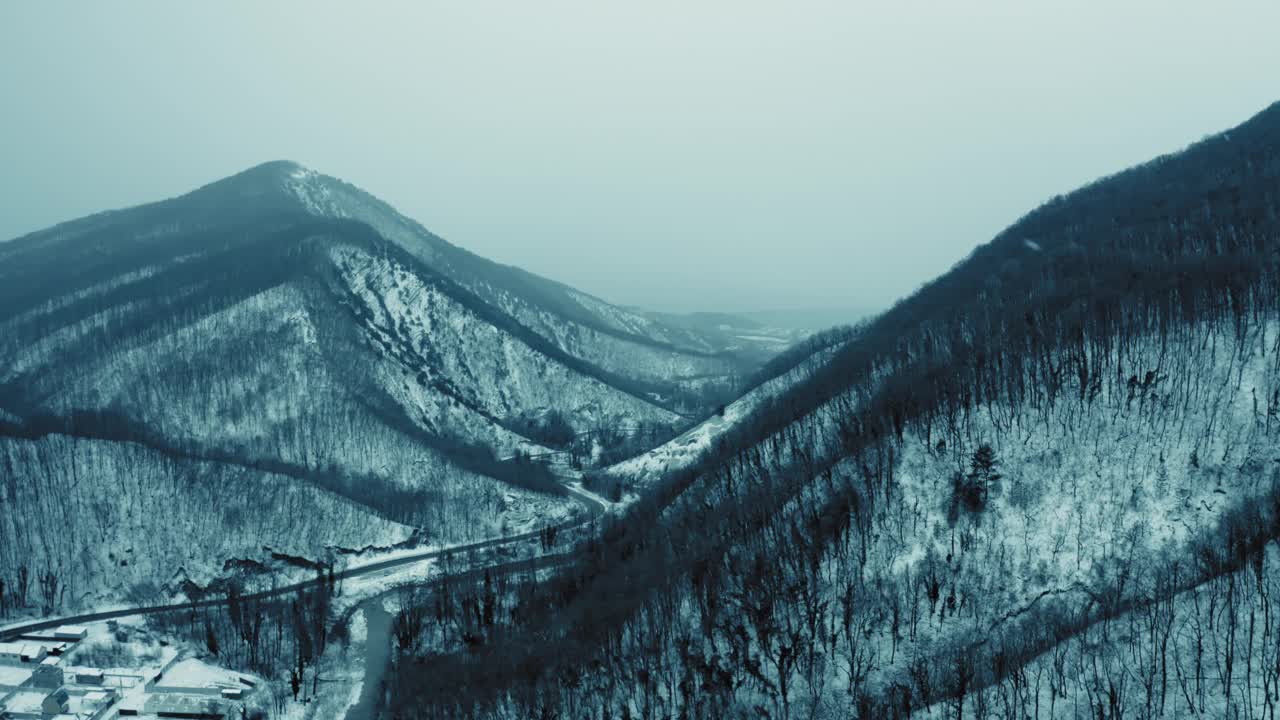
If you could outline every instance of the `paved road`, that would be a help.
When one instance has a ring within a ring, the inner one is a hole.
[[[345,716],[346,720],[373,718],[383,699],[382,681],[390,660],[392,619],[378,598],[379,602],[366,602],[362,607],[366,621],[366,651],[364,679],[359,700],[348,709]]]
[[[133,616],[224,605],[227,601],[224,596],[199,601],[136,607],[108,611],[67,616],[7,627],[0,631],[0,642],[35,632],[53,629],[66,624],[80,624]],[[336,578],[351,578],[443,556],[447,554],[485,549],[520,542],[538,537],[541,529],[442,549],[430,550],[358,566],[350,567],[336,573]],[[556,528],[563,530],[583,525],[593,521],[604,513],[605,505],[594,497],[570,486],[565,486],[570,495],[587,509],[587,515],[561,524]],[[241,596],[246,600],[264,599],[288,594],[318,584],[319,580],[311,579],[280,587]]]
[[[359,700],[348,708],[343,720],[378,720],[385,698],[383,681],[389,668],[392,645],[392,617],[383,606],[382,601],[385,596],[400,591],[396,589],[380,593],[362,602],[357,608],[366,614],[366,655],[363,683]],[[574,557],[570,552],[556,555],[546,555],[476,568],[415,584],[419,587],[430,587],[446,580],[453,582],[480,579],[486,572],[492,577],[516,574],[552,567],[569,561]]]

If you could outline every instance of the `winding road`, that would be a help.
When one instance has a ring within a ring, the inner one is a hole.
[[[226,597],[214,598],[187,602],[136,607],[66,616],[0,628],[0,641],[7,641],[21,636],[70,624],[80,624],[127,617],[226,605]],[[366,575],[388,569],[420,562],[455,553],[479,550],[517,543],[537,538],[542,529],[438,549],[430,550],[343,569],[335,573],[336,578],[344,579]],[[556,526],[558,530],[567,530],[592,522],[605,512],[605,504],[591,495],[566,484],[566,491],[587,510],[587,514]],[[283,596],[317,584],[320,580],[310,579],[299,582],[242,596],[242,600],[255,600]],[[500,563],[488,568],[494,571],[514,572],[522,567],[527,569],[530,561],[518,561],[514,563]],[[547,560],[559,558],[562,562],[564,556],[553,556]],[[487,568],[479,568],[480,573]]]

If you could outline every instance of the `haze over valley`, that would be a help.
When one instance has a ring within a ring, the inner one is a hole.
[[[994,1],[960,8],[803,3],[797,7],[397,6],[9,5],[0,10],[0,88],[11,101],[0,124],[0,329],[0,718],[547,719],[1274,719],[1280,698],[1280,125],[1273,5],[1038,8]]]

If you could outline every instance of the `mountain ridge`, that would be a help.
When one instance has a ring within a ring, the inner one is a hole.
[[[257,546],[282,544],[279,534],[247,535],[206,556],[172,558],[178,547],[155,546],[131,571],[108,571],[111,558],[76,548],[99,547],[79,530],[145,526],[127,507],[110,506],[113,489],[93,468],[138,466],[138,476],[161,487],[182,516],[198,515],[210,489],[186,484],[200,476],[296,498],[311,497],[322,515],[284,545],[293,556],[324,547],[395,544],[411,534],[429,543],[463,542],[574,511],[552,471],[527,457],[560,452],[585,462],[645,437],[667,438],[693,414],[705,412],[756,362],[715,345],[722,339],[666,326],[539,277],[483,260],[438,238],[360,189],[286,161],[273,161],[155,203],[92,215],[0,244],[0,467],[23,483],[0,491],[11,512],[31,519],[20,547],[0,552],[0,578],[14,577],[21,565],[38,562],[71,574],[73,597],[118,597],[149,568],[172,563],[212,581],[230,558],[252,559]],[[102,525],[87,521],[72,535],[58,536],[41,497],[64,495],[72,508],[102,508]],[[268,523],[267,507],[247,506],[198,526],[211,533],[242,516]],[[92,481],[64,484],[66,471]],[[145,487],[130,490],[135,505]]]

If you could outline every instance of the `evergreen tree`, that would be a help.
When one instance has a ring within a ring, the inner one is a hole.
[[[997,461],[994,449],[987,443],[983,443],[972,456],[969,477],[970,482],[979,487],[984,495],[989,492],[991,486],[1003,477],[997,470]]]
[[[956,508],[961,505],[971,512],[979,512],[985,507],[992,485],[1002,478],[997,468],[998,462],[994,450],[990,444],[982,443],[972,456],[969,472],[964,475],[957,473],[954,478],[952,513],[950,520],[954,521]]]
[[[1165,462],[1162,455],[1157,469],[1156,482],[1156,486],[1159,497],[1166,497],[1169,489],[1169,473]]]

